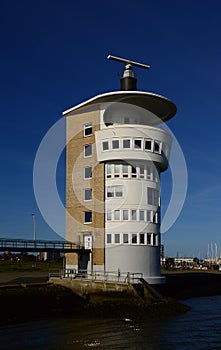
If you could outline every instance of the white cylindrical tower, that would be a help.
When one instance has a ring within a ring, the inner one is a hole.
[[[160,227],[160,175],[168,166],[172,139],[169,133],[163,129],[163,123],[173,117],[176,112],[176,107],[171,101],[164,97],[153,93],[136,90],[136,79],[131,68],[132,63],[145,68],[149,66],[111,56],[111,58],[126,62],[125,70],[120,82],[121,90],[102,94],[64,112],[67,119],[67,138],[72,140],[67,143],[66,162],[66,206],[67,210],[66,233],[67,239],[76,242],[80,242],[86,246],[86,242],[90,241],[91,255],[67,256],[67,268],[86,270],[125,273],[142,273],[144,278],[148,283],[155,284],[165,282],[160,273],[160,252],[161,248]]]
[[[155,94],[136,91],[136,80],[130,66],[127,65],[121,81],[121,91],[111,96],[111,102],[102,103],[101,123],[102,127],[96,134],[97,160],[105,163],[105,248],[105,267],[107,271],[114,271],[136,273],[142,273],[145,280],[152,284],[164,283],[164,279],[160,273],[160,249],[161,245],[160,228],[160,174],[167,169],[172,140],[170,134],[162,128],[162,122],[171,118],[176,113],[176,106],[166,98]]]

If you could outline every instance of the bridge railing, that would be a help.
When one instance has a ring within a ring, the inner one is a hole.
[[[84,249],[84,247],[78,244],[68,241],[60,241],[40,240],[36,240],[16,239],[0,238],[0,251],[10,250],[13,251],[42,251],[59,250],[63,251],[80,250]]]
[[[64,269],[66,270],[61,270],[52,272],[49,274],[49,278],[65,278],[83,280],[88,280],[100,282],[109,282],[129,284],[136,284],[141,283],[140,281],[143,277],[143,273],[117,272],[101,272],[103,271],[88,272],[85,270],[80,270],[78,273],[76,270],[72,269]]]

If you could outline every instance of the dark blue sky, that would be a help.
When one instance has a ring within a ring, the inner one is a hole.
[[[136,69],[139,89],[164,95],[176,104],[178,111],[176,117],[167,123],[175,135],[184,153],[188,170],[188,193],[181,215],[173,226],[163,237],[167,255],[190,255],[205,256],[208,244],[216,244],[221,247],[220,231],[221,221],[221,155],[220,121],[221,73],[220,69],[221,55],[221,24],[220,20],[221,4],[219,0],[205,1],[142,0],[132,1],[84,1],[80,2],[63,0],[45,1],[9,0],[0,2],[0,30],[1,60],[0,69],[1,117],[0,140],[1,178],[0,185],[0,237],[33,238],[33,226],[31,213],[36,213],[37,231],[37,238],[45,239],[58,238],[43,220],[36,204],[32,182],[32,174],[35,155],[42,138],[51,126],[62,117],[62,111],[78,103],[103,92],[119,89],[118,73],[123,67],[120,63],[105,59],[109,53],[150,64],[152,68],[148,71]],[[165,209],[169,196],[171,176],[169,172],[162,175],[162,204]],[[57,177],[61,192],[64,181],[64,168],[61,161]]]

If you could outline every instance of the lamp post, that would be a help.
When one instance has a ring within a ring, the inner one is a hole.
[[[33,226],[34,240],[34,248],[36,244],[36,216],[33,212],[32,214],[33,222]],[[36,261],[34,267],[37,267],[37,254],[36,257]]]
[[[34,244],[36,240],[36,215],[34,214],[32,214],[33,219],[33,223],[34,235]]]

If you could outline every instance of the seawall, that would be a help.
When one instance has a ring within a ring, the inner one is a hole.
[[[47,315],[48,316],[61,315],[61,317],[66,314],[79,317],[88,317],[96,315],[104,317],[115,315],[122,317],[137,317],[141,318],[170,316],[189,310],[186,306],[177,301],[193,297],[197,297],[221,294],[221,273],[199,272],[185,272],[181,273],[172,273],[166,274],[167,281],[165,285],[153,286],[163,297],[162,299],[153,297],[138,286],[136,290],[131,290],[132,287],[121,284],[108,284],[98,283],[95,288],[93,282],[68,280],[62,285],[58,283],[45,283],[45,276],[41,280],[39,276],[35,279],[34,275],[25,277],[25,273],[15,276],[8,276],[7,283],[1,282],[0,294],[1,302],[1,318],[0,323],[12,322],[25,319]]]
[[[64,279],[54,278],[56,279],[51,278],[50,282],[55,284],[69,289],[75,294],[79,296],[89,303],[100,304],[107,302],[111,302],[116,301],[124,303],[128,301],[132,302],[136,304],[144,303],[148,300],[149,302],[152,298],[152,295],[146,289],[144,293],[145,288],[135,289],[132,285],[118,282],[114,282],[96,281],[85,279],[78,279],[62,278]]]
[[[45,316],[49,317],[58,316],[64,317],[66,315],[73,317],[116,317],[134,318],[165,317],[178,314],[187,311],[189,308],[182,304],[164,298],[158,299],[144,293],[142,289],[137,289],[133,290],[131,286],[111,284],[107,286],[99,282],[95,287],[93,282],[89,283],[80,281],[72,282],[72,289],[66,280],[65,285],[49,283],[45,283],[41,285],[39,283],[35,285],[30,283],[14,285],[5,285],[0,288],[1,308],[1,314],[5,316],[0,319],[0,324],[27,320],[33,318]]]

